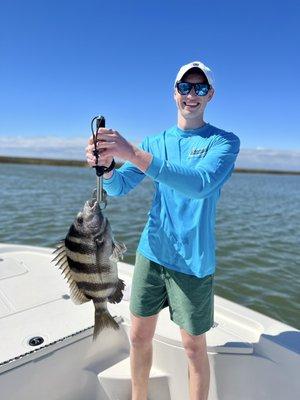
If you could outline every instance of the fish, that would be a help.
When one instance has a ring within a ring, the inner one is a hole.
[[[107,302],[114,303],[119,303],[123,297],[123,292],[125,285],[124,281],[118,277],[118,273],[117,262],[123,258],[123,254],[127,249],[124,243],[115,240],[109,221],[104,215],[101,210],[95,196],[96,191],[94,191],[92,198],[86,201],[82,209],[79,211],[69,229],[65,238],[58,243],[53,253],[57,253],[52,261],[58,266],[68,283],[70,290],[70,297],[75,304],[82,304],[89,301],[93,301],[95,310],[94,321],[93,341],[95,341],[102,330],[105,328],[119,329],[119,325],[109,312],[107,306]],[[106,205],[107,194],[103,189],[103,198]]]

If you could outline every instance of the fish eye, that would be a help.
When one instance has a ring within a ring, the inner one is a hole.
[[[77,222],[80,224],[84,223],[83,222],[83,217],[81,216],[77,218]]]

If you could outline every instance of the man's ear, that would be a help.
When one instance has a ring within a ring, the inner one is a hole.
[[[207,100],[209,101],[213,98],[215,91],[213,88],[210,88],[210,90],[207,96],[209,98]]]
[[[176,101],[176,88],[174,88],[173,95],[174,100]]]

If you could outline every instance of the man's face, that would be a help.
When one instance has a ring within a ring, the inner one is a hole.
[[[174,98],[177,105],[178,110],[183,118],[188,119],[196,119],[202,118],[206,106],[213,96],[214,92],[214,88],[210,88],[210,89],[206,96],[199,96],[195,94],[194,88],[186,95],[181,95],[175,87],[174,94]],[[205,78],[201,74],[193,73],[184,78],[184,82],[195,83],[205,83]]]

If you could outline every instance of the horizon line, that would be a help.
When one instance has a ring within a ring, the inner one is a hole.
[[[42,165],[57,166],[62,166],[85,167],[89,167],[86,161],[73,159],[42,158],[30,157],[22,157],[18,156],[14,157],[10,156],[0,156],[0,163],[7,164],[5,163],[20,164]],[[248,168],[236,167],[232,172],[243,173],[262,173],[279,174],[300,175],[300,170],[296,171],[290,170],[280,170],[257,168]],[[124,162],[116,159],[116,166],[119,168]]]

